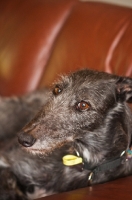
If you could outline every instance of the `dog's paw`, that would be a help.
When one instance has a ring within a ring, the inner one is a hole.
[[[0,171],[1,180],[1,184],[0,188],[7,190],[14,190],[16,188],[17,182],[15,175],[9,170],[11,169],[6,168],[2,168]]]

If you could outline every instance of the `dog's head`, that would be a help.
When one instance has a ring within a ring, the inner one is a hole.
[[[31,122],[25,126],[18,136],[19,142],[32,153],[46,154],[52,152],[56,149],[61,147],[66,144],[71,143],[74,149],[78,151],[81,156],[89,161],[93,161],[97,162],[101,159],[105,159],[105,157],[110,157],[118,154],[129,147],[132,128],[131,129],[132,120],[130,110],[127,102],[132,103],[132,79],[108,74],[107,73],[88,70],[81,70],[64,77],[54,86],[50,100],[48,102]]]

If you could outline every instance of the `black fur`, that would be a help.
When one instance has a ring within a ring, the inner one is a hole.
[[[9,198],[13,200],[16,194],[20,199],[25,198],[30,198],[33,193],[35,198],[88,186],[90,184],[95,184],[105,182],[120,177],[132,174],[132,163],[131,159],[127,161],[125,155],[120,166],[108,170],[94,174],[93,180],[89,183],[88,178],[91,170],[84,169],[82,164],[68,167],[62,164],[62,158],[64,155],[71,154],[75,155],[78,154],[82,157],[84,162],[88,163],[91,168],[98,166],[120,155],[124,150],[128,150],[131,145],[132,121],[131,109],[128,104],[132,102],[132,79],[130,78],[112,75],[102,72],[87,70],[81,70],[64,77],[55,85],[52,92],[41,92],[31,94],[25,97],[19,98],[15,101],[10,98],[7,103],[4,99],[1,99],[0,115],[5,117],[0,117],[2,126],[0,130],[1,138],[5,140],[0,152],[0,161],[1,171],[6,170],[3,174],[2,180],[7,179],[6,184],[2,182],[1,188],[5,191],[0,193],[3,199],[7,200],[5,192],[7,190],[13,194]],[[18,141],[24,146],[22,149],[17,141],[16,137],[5,138],[4,135],[10,135],[18,131],[25,123],[29,121],[42,104],[45,104],[38,113],[18,134]],[[8,173],[16,183],[14,187],[6,187],[8,180]],[[42,193],[35,196],[37,192]],[[7,110],[7,105],[10,109]],[[4,105],[4,111],[2,105]]]

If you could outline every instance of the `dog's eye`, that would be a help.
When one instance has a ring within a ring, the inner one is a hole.
[[[62,89],[58,86],[56,86],[53,90],[53,94],[56,95],[60,94],[62,91]]]
[[[77,110],[81,111],[85,111],[89,109],[89,107],[90,107],[88,103],[84,101],[79,102],[76,106]]]

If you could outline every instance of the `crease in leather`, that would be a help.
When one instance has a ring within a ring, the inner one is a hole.
[[[115,50],[122,38],[125,33],[126,30],[128,26],[128,23],[125,23],[124,25],[119,31],[112,42],[108,51],[105,61],[105,71],[108,73],[113,73],[111,65],[111,61],[113,57],[113,55]]]

